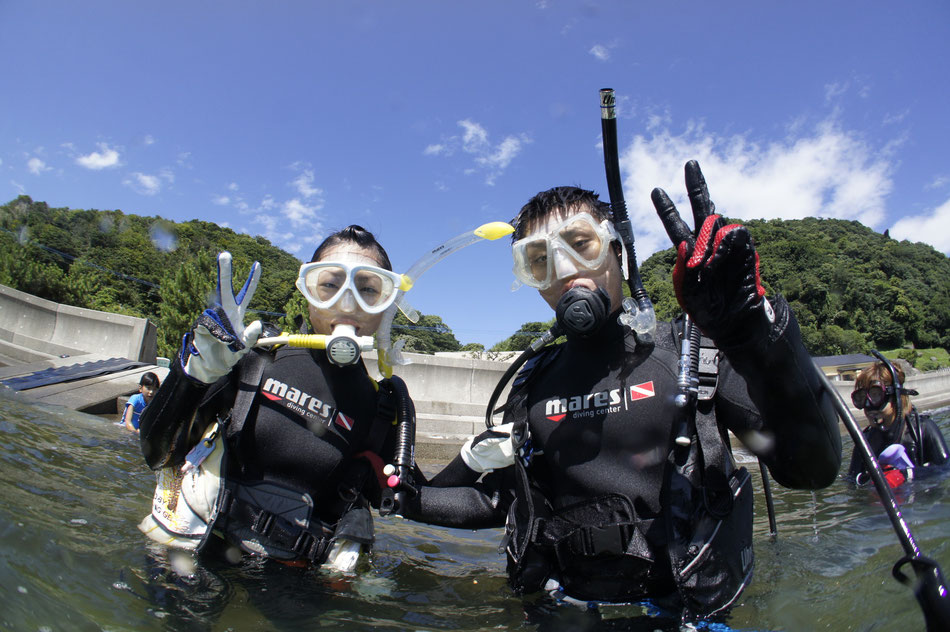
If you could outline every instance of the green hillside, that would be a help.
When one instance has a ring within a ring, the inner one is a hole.
[[[251,308],[263,312],[260,316],[289,328],[292,317],[306,312],[306,304],[293,285],[301,261],[260,237],[253,237],[198,220],[180,223],[115,211],[57,209],[23,196],[0,207],[0,283],[56,302],[149,318],[158,325],[160,354],[173,354],[194,317],[203,309],[215,278],[215,253],[226,249],[234,255],[236,280],[245,278],[252,260],[261,261],[264,271]],[[829,355],[906,347],[901,356],[921,364],[940,364],[950,346],[950,259],[928,245],[894,240],[853,221],[808,218],[801,220],[758,220],[746,222],[758,246],[763,281],[769,293],[781,292],[790,301],[801,325],[805,341],[812,355]],[[675,253],[672,248],[650,256],[640,271],[661,320],[679,313],[670,279]],[[448,326],[437,316],[427,316],[413,328],[400,315],[393,338],[407,337],[407,349],[427,353],[461,348]],[[494,348],[521,348],[521,339],[533,336],[517,333]],[[526,323],[524,331],[536,331],[543,323]]]
[[[813,356],[865,352],[870,348],[891,349],[907,346],[918,348],[950,348],[950,259],[928,245],[895,240],[884,234],[879,234],[857,222],[831,219],[806,218],[801,220],[757,220],[745,222],[757,244],[762,280],[769,294],[782,293],[789,301],[801,325],[805,342]],[[670,278],[676,251],[671,248],[651,256],[640,269],[645,285],[656,304],[658,317],[667,318],[678,311]]]
[[[291,330],[294,316],[306,314],[306,303],[294,286],[301,261],[259,236],[253,237],[207,222],[195,220],[178,224],[158,217],[143,217],[118,211],[80,210],[53,208],[24,196],[0,207],[0,283],[59,303],[148,318],[157,324],[160,356],[175,355],[182,336],[205,306],[216,279],[215,254],[225,249],[233,254],[235,285],[246,279],[252,261],[262,262],[262,276],[250,308],[258,311],[257,316]],[[438,316],[424,316],[418,325],[410,327],[408,321],[397,320],[393,339],[408,338],[406,349],[430,354],[438,350],[458,350],[459,343]]]

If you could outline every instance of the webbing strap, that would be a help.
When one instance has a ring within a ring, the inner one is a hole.
[[[227,437],[232,438],[240,434],[246,421],[261,382],[264,369],[271,359],[271,354],[253,351],[244,358],[238,384],[238,392],[231,411],[230,420],[227,427]]]

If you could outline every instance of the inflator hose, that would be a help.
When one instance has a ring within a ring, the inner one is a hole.
[[[493,421],[494,407],[502,392],[515,374],[526,362],[532,358],[546,346],[552,342],[562,334],[560,327],[556,322],[549,330],[533,341],[525,351],[511,364],[497,384],[490,397],[486,410],[486,428],[491,429],[494,425]]]

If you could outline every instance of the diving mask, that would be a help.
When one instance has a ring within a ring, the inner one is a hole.
[[[896,390],[893,385],[886,385],[881,382],[873,382],[867,387],[854,390],[851,395],[852,402],[855,407],[859,409],[864,409],[875,411],[883,409]]]
[[[378,314],[390,307],[396,299],[399,289],[408,290],[407,283],[403,276],[376,266],[366,265],[355,265],[336,261],[309,262],[301,266],[296,286],[310,304],[319,309],[328,309],[339,303],[342,309],[353,309],[352,301],[366,314]]]
[[[598,222],[586,211],[569,216],[546,232],[532,234],[513,243],[514,273],[522,283],[543,290],[548,288],[557,279],[564,278],[581,270],[594,271],[602,266],[610,250],[609,243],[620,238],[609,219]]]

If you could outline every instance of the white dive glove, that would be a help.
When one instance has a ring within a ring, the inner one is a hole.
[[[230,372],[231,368],[255,345],[262,332],[262,323],[258,319],[245,328],[243,323],[246,310],[256,290],[262,268],[258,262],[254,262],[247,280],[238,294],[234,295],[232,283],[232,258],[230,253],[225,251],[218,255],[218,280],[214,304],[203,312],[197,319],[193,328],[184,338],[180,359],[184,372],[192,378],[206,384],[211,384]]]
[[[515,449],[512,434],[513,423],[507,423],[492,428],[476,436],[470,437],[461,448],[460,455],[467,466],[474,471],[483,473],[507,467],[514,463]]]

